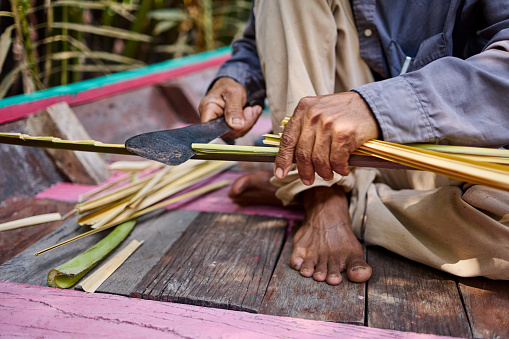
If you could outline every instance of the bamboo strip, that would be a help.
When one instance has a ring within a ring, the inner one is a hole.
[[[89,198],[98,194],[115,186],[120,185],[126,182],[127,181],[132,179],[132,174],[127,174],[121,176],[113,181],[105,185],[103,185],[99,187],[81,195],[78,198],[78,202],[83,202]]]
[[[117,161],[109,165],[108,164],[108,169],[115,171],[127,172],[142,171],[152,169],[156,169],[164,165],[161,163],[150,160],[144,161]]]
[[[59,138],[48,136],[35,137],[20,133],[8,133],[0,132],[0,142],[24,146],[37,147],[54,148],[94,152],[134,155],[128,151],[123,144],[106,144],[98,141],[90,140],[63,140]]]
[[[223,187],[230,185],[230,181],[224,180],[201,188],[200,188],[178,196],[164,201],[158,204],[151,206],[139,211],[123,220],[110,224],[103,226],[104,228],[108,228],[131,219],[136,218],[156,210],[175,203],[188,198],[199,195],[204,194]]]
[[[176,180],[173,180],[165,186],[160,187],[157,191],[151,192],[150,196],[147,196],[143,202],[135,209],[127,209],[125,210],[111,221],[111,223],[119,222],[122,220],[126,220],[130,216],[137,212],[184,190],[229,168],[235,164],[234,162],[226,163],[219,161],[211,162],[206,163],[192,172]],[[97,228],[99,226],[94,225],[93,228]]]
[[[126,221],[151,212],[155,210],[177,202],[184,199],[202,194],[204,194],[228,185],[231,183],[225,180],[220,182],[203,187],[181,195],[140,211],[129,217]],[[36,256],[49,251],[53,249],[72,242],[93,234],[97,233],[104,230],[117,225],[119,223],[111,223],[97,229],[94,229],[62,242],[35,253]]]
[[[132,240],[129,244],[122,249],[122,250],[100,267],[93,273],[79,284],[83,290],[87,292],[94,293],[101,284],[114,273],[116,269],[122,265],[130,256],[132,254],[143,244],[143,241]]]
[[[392,144],[385,142],[372,140],[365,143],[359,150],[382,158],[416,168],[429,171],[456,179],[468,182],[487,186],[498,189],[509,191],[509,166],[488,163],[475,161],[469,161],[454,155],[441,153],[434,151],[413,148],[409,146]]]
[[[0,232],[19,228],[36,225],[44,223],[52,222],[62,220],[61,214],[57,213],[48,213],[50,214],[45,214],[24,218],[3,223],[0,224]]]

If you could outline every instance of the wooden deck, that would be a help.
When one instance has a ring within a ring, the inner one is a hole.
[[[288,265],[293,232],[286,238],[287,220],[268,216],[181,210],[165,211],[144,217],[128,239],[144,240],[143,246],[100,287],[98,292],[147,299],[286,317],[360,325],[359,330],[364,327],[469,338],[509,338],[509,286],[507,282],[476,278],[467,279],[455,277],[407,260],[377,247],[366,247],[367,262],[373,267],[373,277],[365,284],[350,283],[344,276],[344,282],[338,286],[332,286],[302,277]],[[36,227],[0,233],[1,252],[0,280],[37,286],[46,286],[46,277],[49,270],[59,265],[97,241],[102,235],[97,235],[37,257],[32,254],[48,245],[82,232],[72,218],[40,240],[35,241],[41,234],[33,234]],[[47,210],[52,204],[56,208],[63,208],[65,203],[27,199],[15,202],[20,217]],[[29,247],[10,259],[14,254],[11,244],[32,243]],[[12,210],[8,205],[1,209],[2,219],[9,218]]]

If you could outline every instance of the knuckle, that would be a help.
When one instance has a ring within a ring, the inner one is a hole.
[[[311,162],[312,156],[311,158],[311,153],[301,148],[295,151],[295,156],[298,162],[303,163],[307,163]]]

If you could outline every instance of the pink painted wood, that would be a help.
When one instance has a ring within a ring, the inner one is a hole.
[[[410,338],[414,339],[438,338],[431,335],[377,329],[360,326],[256,314],[186,305],[152,301],[104,294],[92,294],[71,290],[63,290],[19,284],[0,282],[0,336],[11,337],[46,337],[58,335],[68,337],[86,337],[97,335],[104,337],[137,338],[216,338],[220,337],[233,338],[364,338]]]

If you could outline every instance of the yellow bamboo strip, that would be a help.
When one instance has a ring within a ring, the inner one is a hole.
[[[181,195],[140,211],[130,217],[126,221],[151,212],[155,210],[177,202],[184,199],[198,195],[207,193],[220,188],[226,186],[230,184],[230,182],[225,180],[225,181],[218,182],[192,191]],[[94,229],[62,242],[35,253],[36,256],[51,250],[80,239],[85,237],[99,232],[112,227],[119,223],[111,223],[107,224],[100,228]]]
[[[475,161],[470,161],[454,155],[441,153],[434,151],[413,148],[409,146],[393,144],[376,140],[372,140],[365,143],[360,149],[363,152],[367,152],[382,158],[416,168],[429,171],[456,179],[472,183],[509,191],[509,166],[488,163]]]
[[[48,213],[50,214],[45,214],[24,218],[3,223],[0,224],[0,232],[14,229],[46,223],[61,220],[63,219],[59,213]]]
[[[117,161],[109,165],[108,164],[108,169],[115,171],[127,172],[142,171],[152,169],[156,169],[160,167],[164,166],[164,164],[150,160],[144,161]]]
[[[119,268],[143,243],[134,239],[118,253],[100,267],[92,274],[81,282],[79,284],[83,290],[87,292],[94,293],[101,284],[115,272],[115,270]]]
[[[111,182],[105,185],[103,185],[95,189],[83,194],[79,196],[78,201],[79,203],[83,202],[89,198],[96,195],[117,185],[119,185],[126,182],[127,181],[132,179],[132,175],[123,175]]]
[[[125,197],[122,199],[109,204],[105,206],[90,213],[84,215],[77,219],[77,223],[81,225],[93,225],[108,217],[112,213],[113,213],[128,203],[128,202],[134,195],[134,193],[129,196]]]
[[[111,227],[117,225],[121,223],[141,216],[156,210],[175,203],[182,200],[195,196],[207,193],[212,191],[226,186],[230,184],[230,181],[224,180],[195,190],[194,190],[170,199],[164,201],[158,204],[151,206],[139,211],[128,217],[122,220],[103,226],[105,228]]]
[[[229,168],[235,164],[234,162],[230,162],[226,163],[221,161],[209,161],[200,167],[177,180],[172,181],[168,184],[159,188],[160,189],[154,191],[142,201],[142,203],[135,209],[127,209],[125,210],[111,221],[112,223],[117,222],[121,222],[121,220],[129,220],[129,217],[135,213],[175,194],[215,175]],[[93,228],[97,227],[95,224]]]
[[[142,200],[142,199],[146,197],[150,192],[172,168],[173,167],[167,166],[160,170],[157,174],[157,175],[140,190],[133,198],[129,201],[128,208],[136,208]]]

